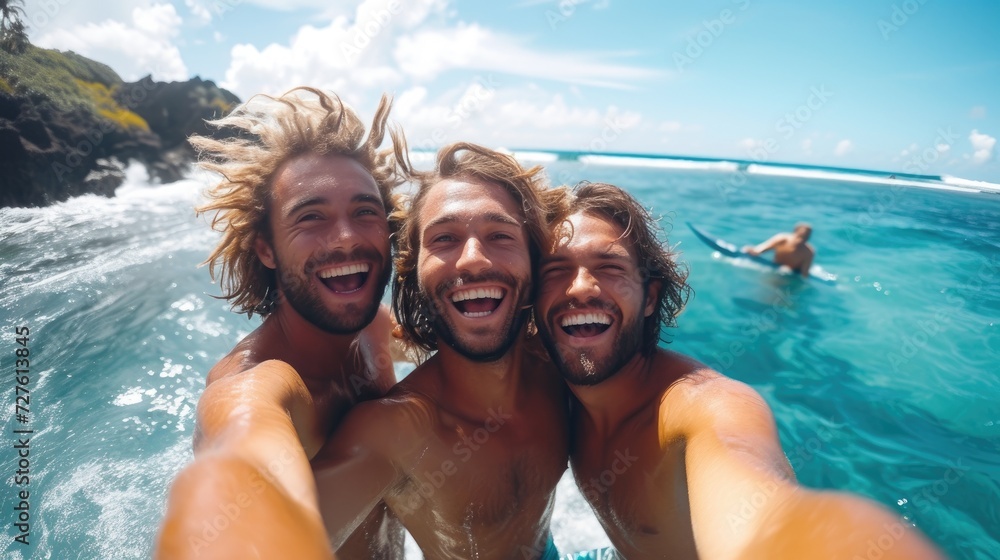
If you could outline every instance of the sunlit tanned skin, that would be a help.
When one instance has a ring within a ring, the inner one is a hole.
[[[779,265],[787,267],[805,277],[809,277],[809,271],[815,255],[815,250],[808,242],[813,229],[807,224],[801,223],[796,225],[792,233],[779,233],[757,246],[745,246],[742,251],[757,256],[774,249],[774,262]]]
[[[333,558],[333,548],[324,529],[310,462],[350,409],[358,403],[384,395],[394,383],[392,321],[381,300],[391,271],[389,227],[383,196],[371,172],[354,156],[306,151],[281,162],[270,179],[265,232],[256,237],[251,251],[266,269],[274,271],[276,297],[262,324],[242,341],[208,373],[206,389],[199,402],[194,444],[195,461],[183,470],[172,487],[157,547],[158,558]],[[402,533],[395,519],[388,519],[384,504],[373,504],[364,512],[358,533],[337,543],[337,558],[402,558]]]
[[[553,253],[543,261],[536,309],[540,331],[580,405],[574,412],[571,463],[576,480],[619,553],[627,559],[679,558],[724,559],[836,559],[873,557],[899,559],[943,558],[917,530],[871,501],[846,494],[816,491],[799,486],[779,443],[774,420],[766,402],[751,387],[725,377],[690,358],[648,344],[645,321],[655,313],[665,281],[684,283],[683,275],[659,269],[653,258],[642,257],[624,225],[650,228],[648,215],[623,191],[614,186],[597,184],[578,189],[578,201],[591,195],[635,203],[631,220],[624,210],[573,205],[574,212],[560,229],[562,236]]]
[[[417,212],[408,218],[418,230],[416,275],[432,315],[428,317],[439,340],[436,353],[399,383],[386,398],[361,404],[350,412],[339,431],[314,462],[324,518],[334,540],[350,531],[380,498],[398,516],[428,559],[485,559],[542,558],[546,550],[556,485],[568,462],[566,388],[540,348],[529,348],[538,338],[525,341],[526,317],[533,277],[523,209],[501,185],[479,177],[459,175],[430,185]]]

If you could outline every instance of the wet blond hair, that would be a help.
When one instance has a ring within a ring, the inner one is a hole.
[[[336,96],[310,87],[297,87],[278,97],[257,95],[225,117],[208,123],[220,130],[222,138],[195,136],[189,140],[198,152],[200,168],[220,174],[223,180],[206,191],[208,202],[196,209],[199,215],[213,211],[212,228],[222,233],[222,239],[206,261],[212,278],[218,279],[223,291],[222,298],[230,301],[233,310],[251,316],[255,313],[265,317],[270,309],[263,304],[275,287],[275,271],[266,267],[257,256],[255,244],[259,236],[270,241],[269,211],[272,200],[273,178],[280,167],[292,158],[306,154],[347,156],[357,161],[372,175],[380,193],[387,215],[396,211],[398,201],[393,189],[406,179],[396,162],[405,160],[405,140],[398,129],[387,130],[387,121],[392,102],[387,95],[382,96],[366,138],[365,126],[356,113]],[[388,130],[393,142],[393,149],[378,150]]]

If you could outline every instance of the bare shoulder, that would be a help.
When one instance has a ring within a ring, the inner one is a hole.
[[[663,393],[660,403],[661,422],[667,422],[674,428],[690,434],[694,431],[722,424],[732,425],[748,421],[773,423],[773,416],[767,403],[756,390],[746,384],[728,377],[691,358],[672,352],[660,350],[655,367],[675,379]]]
[[[220,379],[249,370],[266,360],[261,351],[262,339],[261,327],[258,328],[239,342],[231,351],[212,367],[206,378],[206,386]]]
[[[230,411],[246,405],[257,409],[257,405],[282,407],[294,416],[312,413],[312,397],[307,387],[295,369],[285,362],[278,360],[267,360],[245,368],[232,368],[228,371],[223,371],[214,379],[210,379],[208,385],[199,402],[199,419],[203,420],[217,408],[221,408]]]
[[[391,459],[400,459],[422,446],[433,433],[438,422],[435,404],[426,396],[397,386],[384,397],[360,403],[351,409],[334,434],[317,456],[316,462],[336,461],[361,451],[374,452]]]

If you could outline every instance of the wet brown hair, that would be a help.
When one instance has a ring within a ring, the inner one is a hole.
[[[676,319],[690,297],[691,289],[687,282],[688,272],[686,267],[676,262],[677,253],[660,241],[658,234],[662,231],[658,226],[656,218],[630,194],[622,188],[606,183],[581,182],[573,188],[573,197],[569,203],[569,214],[584,213],[609,220],[623,230],[621,238],[626,240],[636,253],[644,290],[653,282],[659,283],[656,295],[656,303],[653,313],[644,320],[642,351],[648,354],[654,351],[661,339],[661,327],[676,327]]]
[[[552,242],[552,224],[565,218],[567,192],[565,188],[546,188],[540,166],[524,169],[513,156],[470,143],[460,142],[445,146],[438,152],[435,170],[427,172],[413,171],[408,161],[405,166],[418,187],[406,210],[399,210],[389,219],[396,222],[399,233],[397,255],[395,260],[396,272],[393,282],[393,306],[396,319],[402,330],[404,340],[420,358],[437,349],[437,338],[431,327],[436,313],[427,297],[422,294],[418,283],[417,270],[421,231],[419,216],[425,200],[432,187],[445,180],[460,179],[480,181],[495,185],[511,196],[523,212],[523,224],[527,232],[532,274],[532,288],[529,301],[533,302],[539,261]]]
[[[223,179],[205,193],[209,201],[195,210],[200,214],[214,211],[212,228],[222,233],[222,239],[207,260],[211,277],[215,280],[217,267],[224,298],[230,301],[233,309],[251,316],[255,313],[266,316],[270,310],[261,304],[275,286],[275,272],[260,261],[254,248],[258,235],[270,240],[269,214],[274,176],[281,166],[292,158],[307,154],[348,156],[359,162],[373,177],[378,187],[387,214],[396,211],[397,197],[392,190],[406,179],[396,162],[404,159],[405,140],[399,130],[388,130],[393,140],[393,149],[379,151],[387,130],[387,121],[392,102],[387,95],[382,96],[366,139],[364,124],[352,109],[343,104],[339,97],[310,87],[298,87],[277,98],[258,94],[225,117],[208,123],[229,137],[220,139],[195,135],[189,140],[198,152],[200,168],[219,173]]]

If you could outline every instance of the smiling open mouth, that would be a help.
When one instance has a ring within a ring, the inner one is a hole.
[[[370,268],[370,264],[363,263],[346,265],[320,271],[318,275],[321,281],[331,290],[336,293],[344,294],[356,292],[362,288],[365,284],[369,275]]]
[[[602,312],[591,312],[587,313],[576,313],[565,316],[560,322],[560,326],[565,333],[571,336],[581,338],[586,338],[596,336],[606,331],[610,326],[612,322],[612,318],[609,314]]]
[[[471,289],[460,290],[454,293],[451,298],[453,304],[459,312],[466,317],[474,318],[487,316],[493,313],[500,305],[505,295],[504,290],[497,288],[469,288]]]

